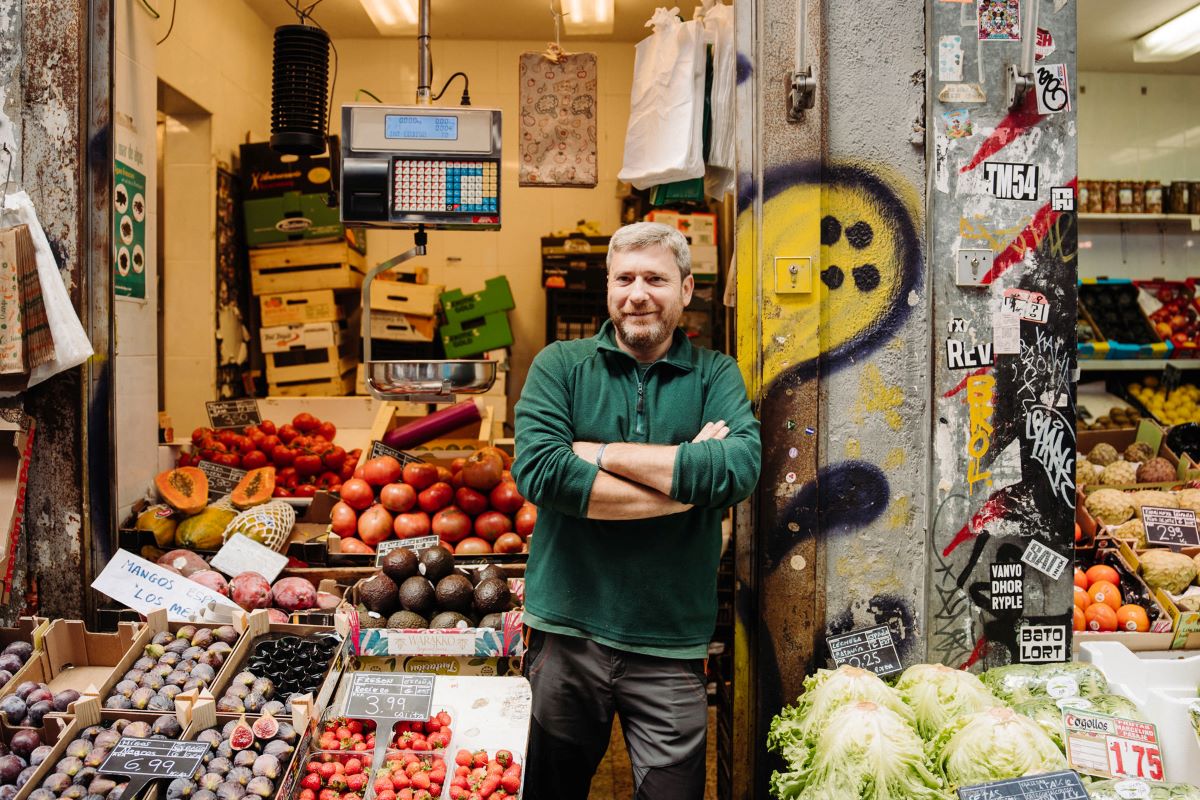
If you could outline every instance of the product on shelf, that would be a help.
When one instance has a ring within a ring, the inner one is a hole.
[[[249,723],[245,718],[226,722],[219,731],[215,728],[202,731],[195,738],[213,746],[202,765],[191,779],[180,778],[171,782],[166,789],[167,800],[239,800],[243,798],[273,798],[286,774],[300,736],[291,724],[268,715],[264,715]]]
[[[515,762],[512,752],[504,749],[496,750],[493,755],[483,749],[472,751],[460,748],[455,755],[455,769],[449,785],[448,796],[453,800],[467,800],[471,798],[514,798],[519,796],[522,779],[521,765]]]
[[[205,627],[184,624],[175,631],[160,631],[144,649],[144,653],[123,676],[103,703],[105,709],[163,711],[175,710],[175,696],[184,691],[205,688],[212,683],[239,638],[238,632],[231,626]]]
[[[1112,406],[1108,413],[1098,417],[1090,423],[1080,420],[1077,424],[1077,430],[1103,430],[1127,428],[1136,428],[1141,419],[1140,413],[1128,406]]]
[[[306,637],[291,635],[278,636],[272,635],[261,636],[254,642],[242,671],[235,675],[217,704],[217,712],[223,712],[279,715],[290,710],[295,695],[316,694],[325,677],[330,662],[340,643],[334,634],[314,634]]]
[[[1151,412],[1161,422],[1171,425],[1200,421],[1200,387],[1190,383],[1184,383],[1168,392],[1155,376],[1148,376],[1140,383],[1133,383],[1128,386],[1129,393]]]
[[[10,727],[39,728],[43,725],[45,715],[54,712],[65,713],[70,705],[80,698],[80,693],[73,689],[65,689],[56,693],[51,690],[47,684],[30,681],[24,681],[15,687],[14,692],[0,699],[0,717]]]

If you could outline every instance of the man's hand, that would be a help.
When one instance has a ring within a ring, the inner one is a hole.
[[[717,420],[719,421],[707,423],[690,442],[697,443],[711,439],[720,440],[724,439],[729,435],[730,431],[724,420]]]
[[[580,458],[594,465],[600,445],[599,443],[577,441],[572,444],[573,452]]]

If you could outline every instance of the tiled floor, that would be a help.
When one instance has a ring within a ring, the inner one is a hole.
[[[625,747],[619,720],[614,723],[609,749],[599,767],[593,780],[589,800],[633,800],[633,789],[631,767]],[[716,710],[710,706],[709,711],[707,744],[708,756],[707,760],[708,768],[704,800],[716,800]]]

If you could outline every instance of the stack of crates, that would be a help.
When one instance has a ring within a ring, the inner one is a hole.
[[[543,285],[546,291],[546,343],[560,340],[586,338],[594,335],[608,318],[606,298],[607,274],[606,262],[609,237],[573,234],[564,237],[548,236],[541,238]]]
[[[271,396],[339,396],[353,393],[354,372],[358,362],[358,332],[348,325],[350,312],[359,305],[359,294],[367,267],[364,231],[346,228],[340,221],[338,207],[326,204],[333,186],[329,155],[287,158],[271,150],[268,143],[251,143],[240,147],[240,167],[245,196],[243,205],[253,293],[258,299],[258,334]]]
[[[426,268],[404,265],[391,271],[388,280],[381,276],[372,282],[370,290],[371,300],[370,327],[372,359],[378,361],[424,360],[440,360],[447,357],[439,336],[440,316],[440,299],[444,289],[444,285],[428,283],[428,274]],[[358,394],[366,394],[365,366],[359,369],[357,388]],[[355,323],[356,329],[362,327],[356,316]]]

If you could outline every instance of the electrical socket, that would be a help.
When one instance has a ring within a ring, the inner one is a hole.
[[[960,249],[957,254],[956,265],[956,284],[960,286],[985,286],[984,277],[992,270],[994,254],[991,249]]]

